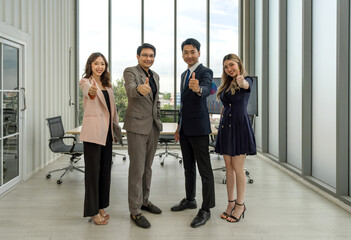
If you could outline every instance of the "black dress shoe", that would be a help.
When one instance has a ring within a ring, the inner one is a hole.
[[[162,212],[162,210],[158,208],[158,207],[154,205],[150,202],[149,205],[146,206],[142,205],[141,210],[145,210],[151,213],[156,214],[161,214]]]
[[[171,208],[171,211],[182,211],[186,209],[196,209],[197,207],[197,205],[196,200],[190,201],[189,201],[185,198],[182,200],[181,200],[179,204],[175,205]]]
[[[130,218],[134,221],[136,225],[142,228],[150,228],[151,226],[150,222],[141,214],[135,215],[135,216],[131,214],[130,213]]]
[[[206,211],[202,209],[201,208],[198,212],[198,213],[194,219],[193,220],[191,224],[191,227],[196,228],[203,225],[208,221],[206,220],[209,220],[211,216],[211,213]]]

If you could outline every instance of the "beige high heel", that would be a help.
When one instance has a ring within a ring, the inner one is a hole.
[[[103,210],[99,210],[99,214],[106,220],[109,220],[110,219],[110,215]]]
[[[91,220],[90,218],[89,222],[93,222],[96,225],[107,225],[108,223],[108,221],[99,214],[96,215],[91,217]]]

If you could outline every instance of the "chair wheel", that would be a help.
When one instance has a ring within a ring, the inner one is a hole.
[[[180,165],[182,162],[182,160],[179,160]]]
[[[244,173],[247,175],[251,174],[247,171]]]
[[[252,179],[250,179],[249,182],[251,184],[255,181]]]
[[[50,173],[49,175],[48,173],[46,176],[47,179],[50,179],[51,177]]]
[[[222,181],[223,184],[226,184],[226,180],[224,178]]]
[[[124,162],[126,159],[126,157],[123,157]]]
[[[61,184],[62,182],[62,180],[57,180],[57,184]]]
[[[164,166],[164,162],[161,162],[160,165],[163,166]]]

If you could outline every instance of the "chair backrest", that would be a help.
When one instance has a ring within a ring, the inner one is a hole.
[[[179,110],[160,110],[161,120],[161,121],[165,123],[166,122],[172,122],[170,123],[178,122],[179,112]]]
[[[50,132],[50,137],[53,138],[58,138],[56,139],[51,139],[49,145],[50,149],[55,152],[56,148],[57,150],[58,148],[66,145],[63,141],[62,137],[66,134],[65,133],[62,122],[61,116],[56,116],[58,117],[46,118]]]

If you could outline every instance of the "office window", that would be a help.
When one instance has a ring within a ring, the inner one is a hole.
[[[145,18],[144,23],[144,42],[150,43],[156,47],[156,55],[154,65],[150,68],[160,74],[160,96],[161,109],[174,109],[175,96],[174,95],[174,18],[174,1],[154,0],[145,0],[144,7]]]
[[[255,74],[258,78],[258,82],[263,82],[261,81],[262,77],[262,39],[263,41],[262,34],[262,0],[256,0],[255,3]],[[256,143],[258,148],[262,148],[261,133],[262,125],[261,114],[258,114],[260,115],[256,118],[255,125],[255,133]],[[258,98],[262,100],[262,84],[258,84]],[[258,102],[259,113],[262,113],[262,103],[263,102],[259,101]]]
[[[96,52],[100,52],[108,59],[108,0],[100,0],[97,5],[95,0],[80,0],[79,3],[79,69],[78,71],[80,79],[84,71],[86,62],[91,53]],[[80,124],[83,116],[82,95],[80,88],[79,90],[79,122]]]
[[[86,61],[91,53],[96,52],[101,52],[108,60],[108,0],[100,0],[98,5],[95,0],[80,0],[79,5],[80,10],[79,17],[79,53],[80,65],[79,72],[81,76],[84,72]]]
[[[187,69],[187,64],[183,61],[181,49],[181,45],[184,40],[188,38],[194,38],[198,40],[201,44],[199,61],[204,65],[207,66],[207,54],[206,50],[207,46],[206,39],[207,30],[206,23],[207,10],[206,9],[206,1],[200,0],[195,0],[191,1],[185,0],[178,0],[177,3],[177,96],[178,94],[177,103],[179,108],[179,95],[180,89],[181,73]]]
[[[223,57],[229,53],[233,53],[238,55],[238,0],[225,0],[219,1],[211,0],[210,3],[210,67],[213,71],[215,77],[221,77],[223,68],[222,65]]]
[[[270,0],[269,3],[269,67],[269,99],[268,97],[269,105],[269,137],[268,152],[277,158],[279,154],[279,148],[278,125],[278,115],[279,79],[279,55],[278,51],[279,43],[279,0]]]
[[[112,59],[111,68],[111,74],[113,81],[120,80],[122,79],[124,69],[128,67],[137,65],[137,60],[136,55],[137,47],[141,45],[141,0],[130,0],[128,1],[112,1],[112,39],[111,48]]]
[[[302,0],[288,0],[287,5],[287,162],[292,165],[300,169],[302,165],[302,148],[301,144],[302,138],[302,64],[302,51],[295,51],[298,49],[302,49]]]
[[[336,187],[336,61],[336,26],[337,12],[336,8],[337,2],[333,0],[314,0],[312,4],[312,82],[312,175],[332,187]],[[324,17],[328,14],[328,18]]]
[[[349,154],[349,194],[351,197],[351,154]],[[351,80],[351,70],[350,72],[351,66],[351,62],[350,60],[349,75],[349,83]],[[350,100],[350,104],[349,102],[350,109],[349,111],[350,115],[349,120],[350,118],[349,122],[351,119],[351,97]],[[349,142],[350,146],[349,149],[351,149],[351,137],[349,134]],[[348,39],[351,39],[351,17],[350,20],[350,38]],[[350,84],[349,95],[351,92],[351,86]],[[349,48],[350,51],[349,56],[351,56],[351,48]],[[351,11],[351,3],[350,5],[350,13]],[[349,126],[351,126],[350,124]]]
[[[129,1],[112,1],[112,28],[111,26],[112,32],[111,54],[112,58],[111,69],[111,76],[114,87],[114,93],[120,121],[123,121],[127,105],[127,97],[125,92],[123,75],[124,69],[131,66],[135,66],[138,64],[136,56],[137,54],[137,49],[141,44],[141,0],[131,0]]]
[[[109,52],[111,57],[110,70],[119,116],[123,121],[127,100],[124,88],[123,70],[127,67],[137,65],[136,50],[141,43],[143,35],[144,42],[149,42],[157,48],[157,54],[153,68],[161,77],[160,90],[161,107],[165,109],[179,107],[180,101],[179,95],[180,79],[181,73],[186,70],[187,66],[182,59],[181,44],[186,38],[196,38],[201,44],[201,51],[200,62],[207,66],[208,54],[213,55],[210,64],[215,76],[220,76],[222,71],[222,60],[224,55],[231,52],[238,53],[238,0],[211,0],[209,11],[211,15],[211,31],[207,31],[207,1],[199,0],[190,1],[184,0],[177,0],[177,29],[174,29],[174,1],[150,0],[144,0],[143,14],[140,0],[120,1],[111,1],[111,49],[108,49],[108,4],[109,0],[103,0],[96,4],[94,0],[80,1],[79,12],[79,52],[79,74],[82,75],[87,58],[91,52],[100,51],[108,58]],[[210,53],[207,52],[207,36],[210,36],[210,42],[213,42]],[[80,123],[82,118],[82,95],[80,91]],[[142,33],[141,18],[144,13],[144,27]],[[174,55],[174,44],[176,40],[176,59]],[[176,97],[174,95],[174,87],[175,83],[177,87]],[[175,30],[178,34],[175,39]],[[92,18],[91,12],[95,12]]]

